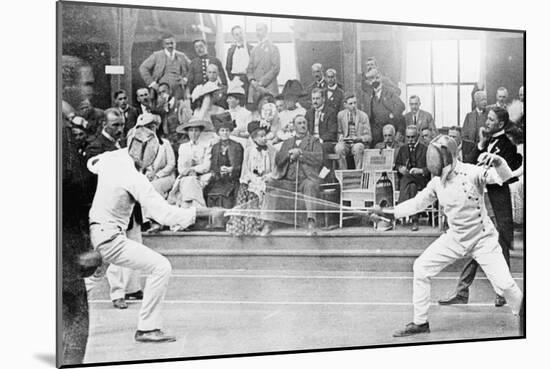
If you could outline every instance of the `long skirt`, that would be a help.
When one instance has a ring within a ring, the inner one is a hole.
[[[261,214],[257,213],[258,216],[231,216],[226,226],[226,231],[230,234],[235,236],[252,235],[258,235],[263,228],[264,222],[259,216]],[[237,196],[237,207],[240,209],[261,209],[260,197],[255,193],[248,190],[248,184],[241,184]]]

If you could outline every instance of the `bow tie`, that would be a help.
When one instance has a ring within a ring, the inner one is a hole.
[[[261,152],[267,150],[267,145],[256,145],[256,148],[258,152]]]

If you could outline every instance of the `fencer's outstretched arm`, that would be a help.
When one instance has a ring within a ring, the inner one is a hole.
[[[195,207],[187,208],[180,208],[169,204],[154,188],[144,175],[137,172],[135,172],[129,186],[128,191],[147,211],[154,220],[163,225],[173,226],[176,225],[186,228],[195,223],[197,213]]]
[[[426,187],[421,191],[413,198],[403,202],[397,205],[394,209],[393,213],[395,218],[400,218],[412,215],[425,210],[429,206],[437,200],[437,196],[435,190],[435,177],[429,181]]]

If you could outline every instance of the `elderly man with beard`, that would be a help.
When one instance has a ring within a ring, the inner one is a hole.
[[[267,183],[271,188],[266,194],[263,207],[266,212],[262,217],[268,221],[264,226],[261,235],[266,236],[272,231],[272,221],[292,224],[295,218],[294,209],[297,201],[287,194],[292,193],[300,199],[298,206],[306,208],[306,224],[309,235],[316,235],[316,210],[315,198],[319,197],[320,182],[319,175],[322,165],[322,153],[323,149],[319,139],[308,132],[308,123],[304,116],[297,115],[294,120],[296,135],[284,141],[275,158],[275,178]],[[288,210],[285,212],[270,212],[270,210]]]
[[[465,256],[472,256],[482,268],[494,288],[502,291],[508,300],[513,313],[518,315],[522,302],[523,294],[512,277],[499,245],[499,235],[487,213],[484,201],[483,191],[486,185],[500,186],[513,175],[504,158],[485,152],[478,157],[478,166],[461,162],[456,159],[457,147],[456,142],[448,136],[439,136],[429,145],[427,157],[428,167],[433,177],[423,191],[413,198],[398,205],[393,209],[380,209],[375,212],[374,218],[381,214],[387,217],[404,217],[424,210],[437,200],[443,208],[448,220],[449,229],[427,248],[413,264],[413,294],[414,316],[413,321],[394,333],[393,337],[401,337],[430,332],[428,320],[431,280],[447,266]]]
[[[140,270],[148,275],[143,296],[143,301],[139,315],[135,341],[140,342],[175,342],[176,337],[167,335],[162,332],[160,305],[163,301],[171,271],[170,262],[163,256],[140,243],[129,239],[124,231],[128,226],[136,201],[139,201],[151,217],[161,224],[186,227],[194,223],[197,216],[221,215],[218,210],[189,208],[183,209],[169,205],[154,188],[142,171],[153,163],[159,148],[159,143],[155,133],[143,126],[136,130],[127,148],[108,153],[92,158],[88,163],[89,170],[98,176],[98,185],[90,213],[90,232],[92,244],[106,262],[122,267]]]

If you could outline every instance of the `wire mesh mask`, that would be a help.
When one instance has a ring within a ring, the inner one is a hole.
[[[432,175],[441,177],[442,182],[445,182],[449,173],[455,168],[458,147],[454,139],[446,135],[439,135],[430,142],[426,155],[427,165],[428,169]]]

